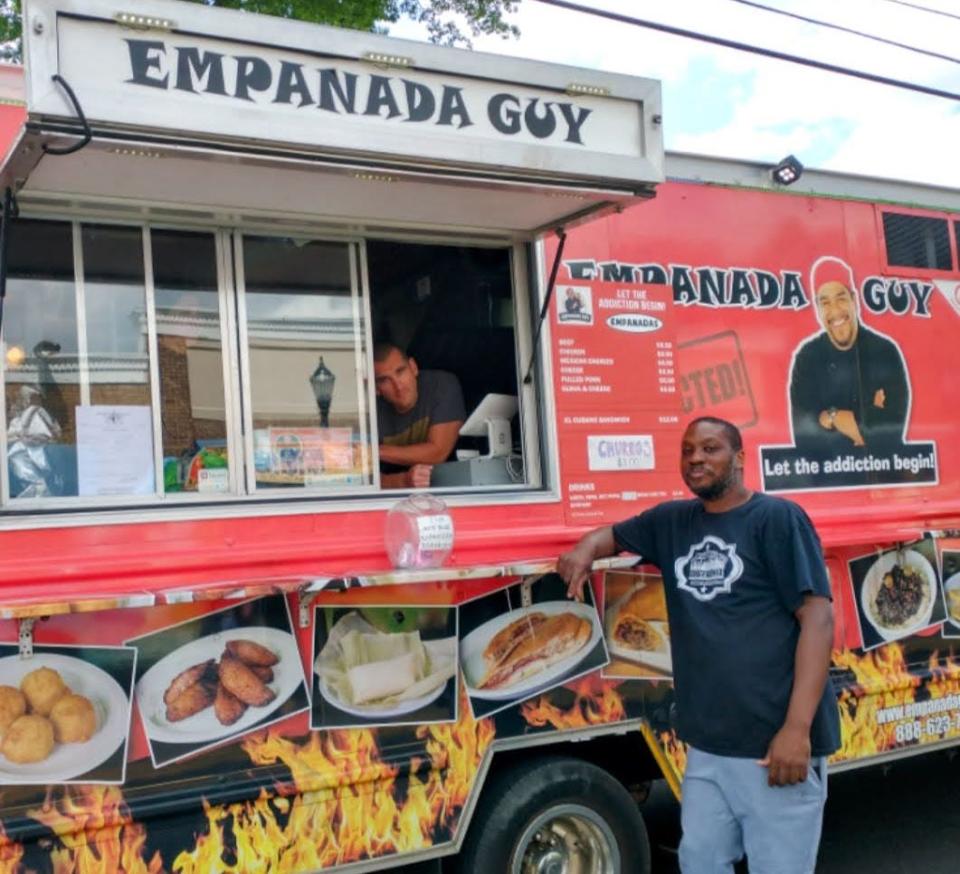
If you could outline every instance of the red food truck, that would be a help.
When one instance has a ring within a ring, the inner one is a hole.
[[[675,733],[669,635],[659,573],[627,556],[599,564],[584,603],[569,602],[552,562],[584,532],[685,492],[677,468],[679,433],[693,415],[722,415],[744,430],[749,485],[792,497],[809,511],[822,537],[837,610],[833,672],[844,734],[836,770],[885,761],[960,742],[960,471],[950,339],[960,316],[960,191],[808,171],[786,188],[762,165],[662,153],[660,86],[648,80],[503,58],[162,0],[31,0],[24,9],[25,67],[0,69],[3,217],[0,239],[0,456],[0,871],[154,872],[376,870],[439,858],[464,870],[650,870],[641,806],[649,781],[662,775],[678,793],[685,752]],[[421,370],[451,373],[463,394],[464,421],[453,457],[434,466],[430,489],[386,488],[374,367],[376,343],[404,348]],[[822,281],[845,281],[858,303],[846,316],[885,353],[852,377],[817,349],[834,326],[814,297]],[[860,406],[847,410],[830,389],[854,381]]]

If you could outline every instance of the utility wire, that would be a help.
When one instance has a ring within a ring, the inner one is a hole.
[[[753,0],[730,0],[733,2],[750,7],[799,20],[808,23],[839,31],[902,49],[953,63],[960,64],[960,58],[924,49],[833,23],[809,17],[785,10],[764,5]]]
[[[913,3],[906,0],[886,0],[886,2],[911,8],[928,13],[942,16],[957,20],[960,20],[960,15],[933,8],[928,7]]]
[[[657,22],[636,18],[563,0],[537,0],[543,4],[653,30],[753,54],[876,83],[960,102],[960,93],[948,91],[810,59],[736,41],[675,27]]]

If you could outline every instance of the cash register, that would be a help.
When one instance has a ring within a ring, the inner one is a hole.
[[[487,438],[487,455],[482,455],[465,450],[457,450],[457,460],[434,465],[431,476],[431,487],[455,487],[505,485],[523,481],[522,460],[512,452],[511,420],[518,410],[518,398],[513,395],[490,393],[485,396],[458,431],[461,436]]]

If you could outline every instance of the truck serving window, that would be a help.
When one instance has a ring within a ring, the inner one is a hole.
[[[249,497],[342,496],[375,494],[380,465],[373,344],[394,343],[425,372],[446,373],[463,395],[452,441],[448,457],[436,460],[430,487],[457,490],[525,484],[520,428],[513,254],[510,245],[439,245],[382,239],[353,241],[28,218],[12,222],[3,341],[3,507],[20,510],[229,501]]]
[[[887,260],[889,266],[922,268],[938,270],[953,270],[950,246],[948,221],[943,218],[891,212],[883,212],[883,223]]]
[[[438,371],[447,376],[439,384],[444,392],[462,395],[462,428],[448,456],[434,465],[430,484],[435,487],[506,485],[523,481],[522,444],[517,408],[518,380],[510,249],[503,247],[424,245],[377,240],[367,242],[374,338],[380,345],[389,344],[404,352],[416,364],[421,390],[429,391]],[[380,422],[381,439],[393,439],[383,434],[395,420],[383,398],[378,405],[387,422]],[[380,464],[384,474],[401,469],[396,465]],[[448,398],[437,400],[438,405],[454,406]],[[455,414],[449,409],[441,418],[448,419]]]

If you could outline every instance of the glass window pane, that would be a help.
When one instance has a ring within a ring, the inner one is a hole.
[[[165,492],[196,491],[214,493],[229,491],[226,413],[215,239],[213,234],[154,230],[151,235],[159,367]]]
[[[155,492],[154,477],[151,384],[144,277],[142,228],[84,225],[81,230],[84,271],[84,313],[86,344],[86,377],[89,381],[89,410],[78,412],[78,480],[80,495],[147,495]]]
[[[882,214],[887,253],[887,260],[889,265],[946,270],[951,269],[951,260],[948,223],[946,219],[897,213],[886,212]]]
[[[11,223],[8,254],[8,275],[3,326],[5,357],[5,394],[8,446],[8,465],[11,499],[77,495],[75,408],[79,401],[79,373],[72,228],[71,223],[20,219]]]
[[[297,487],[328,488],[372,483],[369,443],[369,426],[364,387],[356,362],[364,355],[362,326],[355,319],[351,285],[348,244],[296,239],[245,237],[243,243],[245,282],[246,325],[250,371],[249,393],[253,425],[256,487]]]

